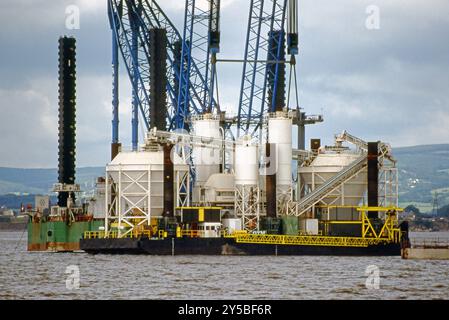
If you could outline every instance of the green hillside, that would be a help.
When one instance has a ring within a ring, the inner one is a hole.
[[[435,192],[437,192],[438,203],[440,207],[449,203],[449,144],[441,145],[428,145],[402,148],[398,148],[393,151],[395,156],[398,160],[399,178],[400,202],[409,204],[413,203],[425,211],[431,211]]]

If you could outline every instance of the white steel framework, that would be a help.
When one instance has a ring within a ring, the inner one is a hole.
[[[120,164],[112,169],[107,168],[106,174],[105,191],[105,205],[106,210],[105,221],[105,231],[107,235],[111,229],[111,224],[114,223],[117,228],[118,237],[124,237],[129,234],[151,224],[151,217],[161,217],[163,206],[163,168],[160,163],[153,164],[141,165],[134,168],[128,165],[122,165]],[[190,206],[190,175],[187,166],[183,165],[179,167],[175,165],[175,207]]]
[[[260,191],[258,185],[236,185],[235,192],[235,212],[238,217],[241,217],[244,230],[250,231],[259,230],[260,208]]]
[[[384,207],[399,207],[398,198],[398,189],[399,185],[398,178],[398,170],[393,163],[385,164],[385,161],[384,164],[379,171],[379,206]]]

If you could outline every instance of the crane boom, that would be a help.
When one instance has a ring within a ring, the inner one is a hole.
[[[192,58],[189,77],[181,78],[181,67],[177,46],[182,48],[184,40],[176,28],[155,0],[108,0],[108,7],[109,19],[112,32],[113,44],[113,120],[112,140],[114,144],[118,142],[118,54],[122,57],[133,91],[132,143],[133,149],[137,149],[138,141],[138,128],[139,114],[147,131],[151,126],[151,109],[150,96],[151,70],[150,65],[152,48],[149,34],[154,29],[164,29],[166,33],[168,50],[167,54],[166,87],[168,102],[166,114],[167,120],[167,129],[171,130],[180,126],[175,120],[180,118],[184,119],[187,106],[192,114],[202,114],[208,109],[205,100],[205,92],[210,92],[206,78],[207,72],[201,69]],[[183,95],[189,99],[182,104],[182,108],[178,108],[181,80],[187,80],[188,86],[188,94]],[[204,35],[207,39],[207,31]]]
[[[259,136],[258,132],[261,127],[264,115],[269,111],[270,107],[266,98],[268,85],[269,80],[273,84],[272,88],[277,88],[277,81],[279,77],[279,72],[283,54],[282,50],[283,40],[285,36],[284,27],[288,0],[251,0],[249,14],[243,68],[240,93],[237,125],[238,135],[247,134],[254,136]],[[270,64],[260,63],[261,58],[266,59],[270,62]],[[273,97],[277,97],[275,91]]]

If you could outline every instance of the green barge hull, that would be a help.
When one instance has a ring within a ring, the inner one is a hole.
[[[80,221],[76,221],[69,224],[65,221],[30,221],[28,224],[28,251],[39,251],[62,252],[71,252],[80,250],[80,241],[85,231],[98,231],[100,227],[104,227],[104,219],[98,219],[100,220]]]

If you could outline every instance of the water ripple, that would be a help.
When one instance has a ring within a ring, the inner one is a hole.
[[[30,253],[26,251],[26,238],[19,242],[21,232],[2,232],[0,234],[0,299],[199,299],[386,299],[448,299],[449,285],[449,261],[425,261],[403,260],[399,257],[330,257],[298,256],[294,257],[202,256],[172,256],[98,255],[59,253]],[[67,289],[66,282],[68,275],[65,268],[70,265],[78,266],[80,271],[80,289]],[[380,273],[379,289],[369,289],[366,284],[367,280],[366,269],[370,264],[378,266]]]

